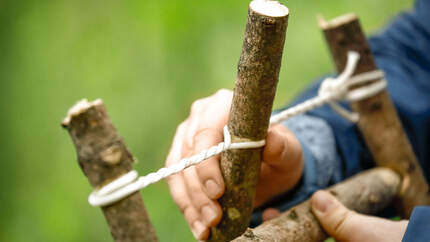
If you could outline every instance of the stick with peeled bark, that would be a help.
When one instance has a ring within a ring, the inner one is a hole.
[[[385,90],[373,96],[363,100],[351,103],[352,109],[360,114],[358,125],[372,154],[378,166],[388,167],[393,169],[403,176],[403,182],[400,194],[401,201],[399,205],[401,211],[405,217],[409,217],[414,206],[430,204],[430,199],[429,188],[410,143],[403,128],[394,106],[388,93]],[[359,74],[377,69],[370,49],[362,30],[357,16],[353,14],[348,14],[327,22],[320,18],[319,22],[327,41],[338,72],[341,72],[345,68],[347,57],[347,52],[352,50],[359,52],[361,57],[354,74]]]
[[[397,194],[400,188],[401,180],[400,176],[390,169],[384,168],[376,168],[361,173],[351,178],[328,189],[334,195],[348,208],[364,214],[374,214],[386,207],[393,199]],[[241,236],[232,241],[238,242],[247,241],[293,241],[298,242],[323,241],[328,237],[311,211],[310,202],[308,201],[298,205],[283,213],[278,217],[268,221],[253,229],[249,229]]]
[[[255,141],[265,139],[268,127],[279,74],[288,18],[288,9],[276,1],[260,0],[255,0],[250,3],[242,51],[238,66],[238,71],[231,110],[228,123],[228,128],[232,137],[232,142]],[[226,187],[224,195],[219,200],[223,210],[223,216],[220,223],[215,227],[211,229],[211,236],[209,241],[230,241],[244,232],[249,225],[250,217],[252,213],[256,185],[262,158],[262,148],[241,150],[233,150],[225,152],[221,155],[221,168]]]
[[[127,149],[124,142],[117,132],[106,112],[105,107],[100,99],[90,103],[84,99],[69,110],[68,116],[62,121],[62,126],[68,130],[76,149],[78,157],[79,165],[93,187],[98,188],[108,183],[122,175],[128,172],[132,169],[133,156]],[[109,225],[112,236],[116,242],[156,242],[157,240],[155,233],[146,211],[140,194],[137,192],[113,204],[101,208]]]

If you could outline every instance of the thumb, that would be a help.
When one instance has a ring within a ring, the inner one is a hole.
[[[366,241],[401,241],[402,238],[407,226],[407,221],[396,222],[371,216],[367,216],[359,214],[348,209],[342,204],[332,195],[328,192],[324,191],[318,191],[311,197],[311,204],[312,210],[326,232],[338,241],[347,241],[351,242]]]
[[[332,236],[337,239],[342,240],[346,239],[349,232],[355,229],[351,228],[352,224],[351,223],[351,217],[357,216],[349,210],[344,206],[333,196],[329,192],[323,191],[318,191],[312,196],[311,201],[312,210],[320,222],[325,231]]]

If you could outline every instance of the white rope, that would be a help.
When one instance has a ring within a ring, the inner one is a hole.
[[[337,102],[342,100],[351,101],[357,101],[365,99],[378,93],[386,88],[386,83],[383,72],[379,70],[368,72],[351,77],[356,68],[359,58],[359,54],[356,52],[349,52],[347,65],[343,73],[342,73],[336,78],[327,78],[322,82],[317,96],[297,105],[287,109],[271,117],[270,123],[279,123],[289,118],[312,110],[325,104],[329,104],[333,110],[346,119],[352,122],[357,122],[359,118],[357,114],[349,111],[340,106]],[[378,81],[350,90],[351,87],[364,84],[378,79]]]
[[[338,102],[342,100],[351,101],[358,101],[373,96],[386,88],[386,83],[383,72],[379,70],[365,73],[351,77],[355,70],[359,59],[359,53],[349,51],[347,65],[344,71],[336,78],[328,78],[324,80],[321,85],[317,96],[295,106],[289,108],[271,117],[270,124],[279,123],[289,118],[312,110],[325,104],[329,104],[339,115],[352,122],[357,122],[359,118],[358,114],[349,111],[340,106]],[[93,206],[106,206],[122,199],[125,197],[165,178],[182,171],[188,167],[198,164],[227,150],[259,148],[265,146],[265,140],[231,143],[231,135],[226,125],[224,128],[224,141],[216,145],[204,150],[197,154],[188,158],[183,158],[177,163],[168,167],[161,168],[157,171],[138,178],[138,173],[134,170],[131,171],[99,189],[92,192],[88,199],[89,203]],[[351,90],[349,89],[355,86],[359,86]],[[375,81],[370,84],[365,84],[371,81]]]
[[[190,157],[182,159],[177,163],[168,167],[162,168],[157,171],[138,178],[138,173],[134,170],[133,170],[90,194],[88,201],[93,206],[105,206],[115,202],[131,194],[144,188],[149,185],[157,182],[162,179],[182,171],[188,167],[201,163],[201,162],[219,154],[227,150],[238,149],[247,149],[263,147],[265,144],[265,140],[231,143],[231,136],[226,125],[224,128],[224,141],[216,145],[202,151],[198,154]]]

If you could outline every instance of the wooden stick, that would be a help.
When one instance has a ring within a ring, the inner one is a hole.
[[[430,204],[429,188],[412,148],[406,135],[390,97],[386,90],[374,96],[364,100],[351,103],[352,109],[360,114],[360,119],[358,125],[372,154],[378,166],[387,167],[391,168],[400,173],[403,177],[403,184],[401,192],[400,211],[405,217],[409,217],[414,207],[418,205],[426,205]],[[346,64],[348,51],[357,51],[361,57],[356,70],[355,74],[376,70],[377,68],[370,49],[360,25],[359,21],[356,15],[352,14],[348,14],[327,22],[320,18],[319,23],[324,33],[330,50],[338,72],[342,71]]]
[[[231,110],[228,123],[228,127],[232,137],[232,142],[253,141],[265,139],[268,127],[279,74],[289,12],[287,8],[276,1],[262,0],[256,0],[250,3],[242,51],[238,66],[238,71]],[[224,152],[221,157],[221,168],[226,186],[225,192],[220,201],[223,211],[223,217],[218,226],[211,229],[211,236],[209,241],[229,241],[243,233],[249,225],[249,221],[252,211],[256,184],[259,172],[262,155],[262,147],[257,149],[235,150]]]
[[[100,99],[90,103],[84,99],[69,110],[69,113],[62,123],[62,126],[68,130],[76,149],[78,157],[79,165],[93,187],[98,188],[106,184],[120,176],[128,172],[132,169],[133,156],[127,149],[124,142],[117,132],[106,112],[105,107]],[[115,241],[120,242],[135,242],[139,241],[152,242],[158,241],[140,195],[137,191],[126,198],[108,206],[102,207],[102,210],[110,228],[111,233]]]
[[[360,213],[369,214],[374,214],[386,207],[393,199],[397,194],[398,190],[400,189],[401,179],[399,175],[390,169],[384,168],[376,168],[361,173],[351,178],[328,189],[334,195],[347,207]],[[293,241],[298,242],[319,241],[323,241],[328,237],[311,211],[310,200],[296,206],[285,212],[279,217],[268,221],[253,229],[249,229],[241,236],[233,241],[239,242],[246,241]]]

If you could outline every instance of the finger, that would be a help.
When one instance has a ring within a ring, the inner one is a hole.
[[[199,240],[207,238],[209,232],[207,226],[204,225],[204,222],[200,220],[200,214],[193,205],[193,204],[188,194],[186,185],[183,178],[183,173],[179,173],[171,176],[166,179],[168,183],[171,195],[174,201],[180,210],[188,224],[195,238]]]
[[[302,152],[301,146],[299,142],[295,136],[284,126],[280,124],[276,124],[269,127],[266,140],[266,145],[263,154],[263,159],[264,163],[270,166],[276,167],[276,169],[289,170],[295,165],[296,161],[301,160]]]
[[[329,234],[337,239],[341,240],[346,239],[348,235],[346,234],[350,229],[351,224],[350,223],[352,217],[356,216],[354,213],[347,209],[336,199],[329,193],[325,191],[318,191],[312,196],[311,201],[312,210],[324,228]]]
[[[192,105],[190,117],[178,127],[172,146],[166,161],[166,166],[172,165],[178,162],[183,156],[183,154],[191,154],[195,150],[193,144],[193,137],[198,131],[206,126],[218,127],[221,131],[226,122],[228,115],[228,107],[231,106],[224,103],[231,103],[231,91],[221,90],[211,97],[199,100]],[[173,199],[180,209],[191,228],[194,234],[197,239],[203,239],[207,238],[209,231],[206,225],[212,225],[218,223],[222,213],[221,209],[217,203],[208,198],[202,190],[197,174],[193,174],[194,179],[188,179],[192,185],[188,186],[185,180],[185,172],[182,172],[167,179]],[[213,113],[207,111],[215,108],[219,117],[214,119]],[[200,186],[200,192],[195,193],[197,184]],[[215,216],[212,212],[215,211]]]
[[[279,210],[274,208],[268,208],[263,211],[262,216],[263,221],[267,221],[275,218],[280,216],[280,214],[281,214]]]
[[[179,173],[166,178],[167,183],[168,183],[171,194],[174,201],[177,205],[183,214],[186,209],[192,205],[187,193],[186,185],[183,179],[182,173]],[[187,127],[187,123],[185,122],[178,126],[170,151],[166,160],[166,166],[169,166],[178,162],[180,159],[182,151],[182,137],[185,132]]]
[[[184,181],[182,171],[181,173],[173,175],[167,178],[166,178],[172,198],[180,210],[190,227],[193,234],[196,239],[203,239],[207,237],[209,232],[206,226],[199,219],[200,215],[198,211],[194,208],[190,198],[189,198],[186,185]],[[183,149],[183,139],[184,135],[187,130],[188,126],[188,121],[185,121],[178,126],[177,131],[174,138],[171,149],[168,156],[166,160],[166,167],[176,163],[180,160]]]
[[[190,121],[186,120],[179,125],[177,129],[168,155],[165,163],[166,167],[167,167],[176,163],[181,159],[181,157],[184,148],[183,141],[185,134],[188,128],[189,122]]]
[[[197,173],[202,189],[205,193],[210,199],[217,199],[223,194],[224,190],[224,183],[222,175],[220,170],[219,163],[219,156],[217,156],[209,159],[196,166]],[[194,144],[193,146],[196,153],[204,149],[207,149],[212,146],[216,145],[223,140],[223,135],[221,131],[216,129],[208,128],[199,131],[194,137]]]
[[[266,145],[263,152],[263,161],[261,165],[259,178],[256,189],[256,194],[254,204],[257,207],[263,204],[275,196],[287,191],[294,187],[298,182],[303,173],[304,165],[302,154],[302,150],[300,144],[293,134],[286,128],[282,125],[274,125],[269,128],[266,140]]]
[[[218,223],[221,217],[222,212],[217,202],[211,200],[202,190],[200,182],[197,176],[195,167],[189,167],[184,172],[184,179],[187,189],[188,195],[192,203],[194,208],[199,212],[200,216],[199,220],[204,222],[207,227],[214,226]]]
[[[389,220],[358,214],[348,209],[333,196],[329,192],[323,191],[317,191],[312,197],[311,202],[312,210],[326,231],[337,240],[342,241],[349,241],[353,242],[357,241],[400,241],[406,229],[407,222],[403,221],[399,222],[394,222]]]
[[[192,146],[195,139],[194,136],[201,130],[208,129],[212,129],[222,131],[223,127],[227,124],[228,116],[232,100],[232,92],[225,89],[221,89],[213,95],[209,97],[195,101],[192,105],[189,120],[188,130],[185,137],[185,142],[187,142],[187,145]]]
[[[199,154],[202,150],[207,149],[223,141],[223,127],[227,124],[229,108],[231,104],[232,92],[228,90],[223,89],[209,97],[195,102],[193,105],[190,117],[190,122],[185,141],[189,147],[193,150],[192,154]],[[217,199],[224,193],[224,184],[219,165],[219,157],[215,157],[207,160],[196,166],[198,176],[203,187],[202,188],[208,197],[212,199]],[[218,115],[214,118],[214,112]]]
[[[199,220],[200,216],[199,212],[194,208],[190,198],[189,197],[186,188],[186,186],[183,179],[182,174],[175,174],[177,175],[170,176],[167,180],[172,197],[178,207],[183,215],[189,226],[193,234],[196,239],[204,239],[208,233],[207,228],[202,221]]]
[[[199,214],[195,209],[194,207],[190,207],[184,212],[184,216],[188,223],[194,236],[196,240],[205,240],[208,238],[209,234],[209,228],[202,222],[198,219],[199,215]],[[187,221],[193,221],[194,222],[189,222]]]

